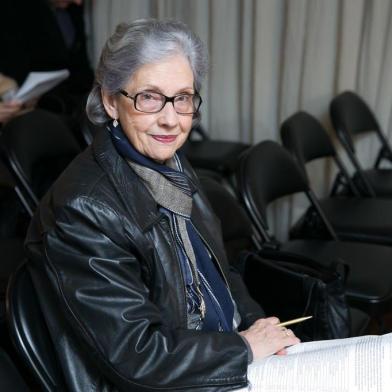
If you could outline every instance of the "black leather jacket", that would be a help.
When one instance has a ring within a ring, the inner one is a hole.
[[[137,176],[115,149],[108,134],[104,132],[97,136],[93,144],[72,162],[43,200],[31,224],[26,242],[34,284],[59,358],[67,391],[151,391],[156,390],[179,391],[224,391],[245,386],[247,382],[247,347],[237,333],[206,332],[187,329],[185,289],[181,275],[181,271],[167,217],[159,211],[155,202]],[[193,222],[219,263],[229,284],[245,327],[264,314],[259,306],[249,297],[239,276],[228,269],[219,224],[203,194],[196,192],[192,214]],[[183,162],[190,176],[194,176],[188,164]]]

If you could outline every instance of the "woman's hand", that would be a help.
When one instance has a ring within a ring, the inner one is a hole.
[[[8,121],[17,115],[22,111],[23,105],[21,102],[15,101],[11,101],[7,102],[0,102],[0,123],[4,123]]]
[[[280,322],[278,318],[273,317],[263,319],[259,319],[247,330],[240,332],[240,335],[246,339],[252,350],[254,359],[260,359],[273,354],[284,355],[286,352],[285,347],[299,343],[300,341],[291,330],[277,325]]]

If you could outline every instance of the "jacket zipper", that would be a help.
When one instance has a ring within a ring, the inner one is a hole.
[[[179,257],[177,253],[177,251],[175,251],[178,269],[180,270],[181,280],[181,285],[183,293],[183,297],[186,303],[186,289],[184,283],[185,279],[180,265]],[[174,249],[176,249],[176,246],[175,239],[172,232],[170,228],[170,224],[167,217],[163,216],[162,221],[165,225],[169,226],[169,230],[168,230],[170,237],[172,241],[172,245],[174,245]],[[184,313],[183,321],[185,321],[185,325],[187,329],[188,323],[187,310],[185,310],[185,315]]]

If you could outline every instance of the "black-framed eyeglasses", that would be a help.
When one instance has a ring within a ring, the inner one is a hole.
[[[202,100],[200,96],[197,92],[193,94],[183,93],[170,97],[160,93],[147,91],[140,92],[131,97],[125,90],[120,90],[119,92],[126,97],[133,100],[135,109],[138,111],[146,113],[158,113],[164,108],[167,102],[171,102],[177,114],[196,114],[199,110]]]

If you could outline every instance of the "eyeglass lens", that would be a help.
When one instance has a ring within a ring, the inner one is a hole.
[[[187,94],[181,94],[176,96],[172,98],[169,98],[159,93],[151,92],[142,92],[135,95],[135,103],[136,109],[145,112],[157,112],[163,109],[167,101],[171,101],[173,104],[176,112],[182,114],[190,114],[195,113],[198,109],[200,105],[200,99],[199,95]]]

